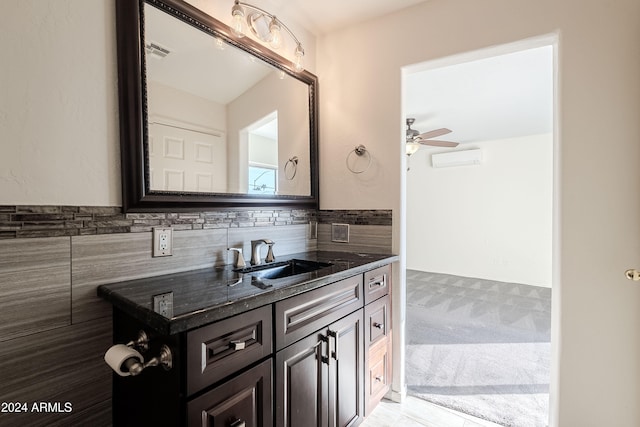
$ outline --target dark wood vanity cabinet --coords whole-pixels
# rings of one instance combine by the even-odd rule
[[[139,330],[146,330],[150,338],[151,347],[143,356],[157,354],[160,343],[168,345],[172,351],[173,365],[167,372],[161,368],[147,368],[137,377],[121,377],[114,375],[113,412],[113,426],[146,425],[169,426],[201,426],[220,427],[237,426],[273,426],[272,370],[272,306],[268,305],[191,331],[169,336],[155,336],[141,323],[118,310],[114,310],[114,337],[116,342],[126,342],[136,335]]]
[[[363,275],[357,275],[293,297],[277,302],[274,309],[275,321],[276,359],[276,425],[290,427],[303,426],[331,427],[357,425],[364,417],[364,382],[363,325],[362,308],[364,303],[363,290]]]
[[[364,309],[365,349],[365,416],[368,416],[378,403],[390,389],[392,374],[391,356],[392,352],[391,293],[391,265],[387,265],[365,273],[365,299],[366,305]]]
[[[150,336],[152,345],[146,357],[156,355],[161,344],[169,345],[173,354],[173,368],[167,371],[160,368],[147,368],[137,377],[121,377],[114,374],[113,421],[115,426],[139,425],[256,427],[260,426],[305,427],[344,427],[358,425],[390,388],[391,368],[390,265],[363,273],[188,331],[172,335]],[[114,342],[127,342],[142,329],[148,330],[142,322],[137,321],[118,309],[114,309]]]

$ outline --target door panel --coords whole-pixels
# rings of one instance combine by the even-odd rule
[[[324,356],[326,349],[326,337],[321,333],[316,333],[280,351],[276,355],[276,425],[284,427],[314,426],[323,427],[328,426],[328,405],[327,401],[328,389],[328,366],[323,360],[328,360]]]
[[[364,342],[363,313],[361,309],[329,326],[330,346],[330,384],[329,413],[334,415],[330,425],[341,427],[357,425],[362,421],[364,414]]]

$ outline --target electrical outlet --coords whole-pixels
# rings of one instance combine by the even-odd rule
[[[153,257],[170,256],[172,255],[172,245],[173,241],[172,228],[170,227],[166,228],[162,227],[153,227]]]
[[[153,296],[153,306],[155,312],[169,318],[173,316],[173,292],[165,292],[167,293],[160,294]]]

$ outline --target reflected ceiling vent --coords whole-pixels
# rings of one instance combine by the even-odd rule
[[[148,56],[153,57],[159,59],[165,58],[170,52],[170,50],[154,42],[150,42],[146,44],[145,49]]]

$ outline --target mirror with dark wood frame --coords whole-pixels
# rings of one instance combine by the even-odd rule
[[[236,39],[228,26],[182,0],[116,0],[116,9],[123,202],[124,212],[175,210],[204,210],[233,207],[293,207],[318,208],[317,106],[317,77],[307,71],[296,72],[289,61],[249,38]]]

